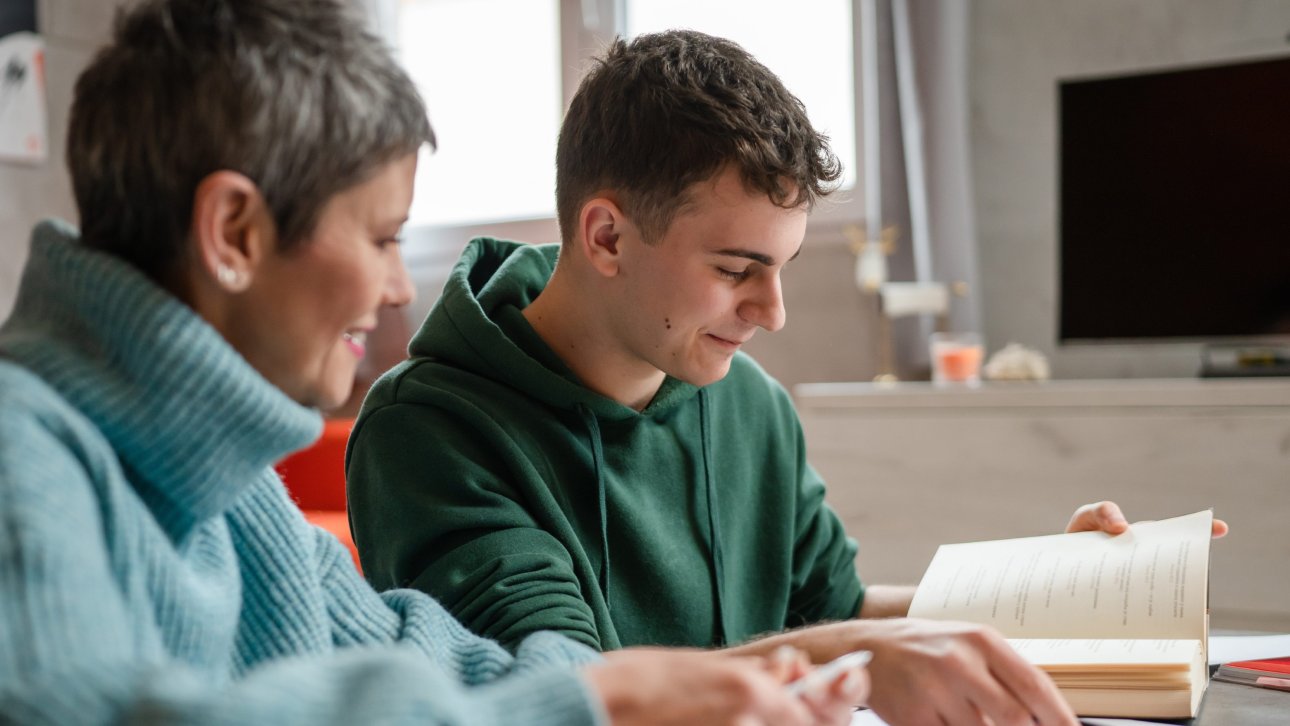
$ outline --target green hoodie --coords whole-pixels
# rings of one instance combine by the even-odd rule
[[[853,566],[856,547],[824,500],[824,484],[806,462],[803,438],[789,395],[747,356],[737,354],[725,379],[701,389],[668,377],[648,407],[639,412],[585,388],[528,324],[520,312],[542,291],[554,268],[559,246],[531,246],[484,238],[472,241],[455,267],[442,296],[410,344],[411,358],[382,376],[363,405],[346,454],[350,517],[365,574],[377,588],[415,587],[433,595],[469,628],[512,647],[532,631],[554,630],[603,651],[633,645],[719,646],[804,624],[855,616],[864,591]]]

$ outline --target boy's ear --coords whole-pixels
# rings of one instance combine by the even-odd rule
[[[238,172],[220,170],[203,178],[195,190],[190,234],[196,255],[196,267],[219,287],[230,293],[240,293],[250,286],[258,266],[276,242],[274,226],[265,201],[254,182]]]
[[[623,252],[622,245],[624,234],[630,234],[633,228],[616,202],[608,196],[598,196],[583,204],[579,219],[578,247],[580,252],[597,272],[606,277],[612,277],[618,274]]]

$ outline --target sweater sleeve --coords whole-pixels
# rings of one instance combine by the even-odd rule
[[[806,461],[806,447],[800,423],[789,403],[785,416],[789,421],[788,428],[795,438],[797,506],[795,510],[792,590],[789,601],[786,627],[849,619],[857,615],[865,591],[855,566],[857,543],[847,536],[841,521],[825,500],[825,486],[823,480]]]
[[[347,460],[347,488],[351,521],[365,575],[378,590],[409,587],[432,595],[473,632],[492,638],[513,649],[527,636],[540,631],[553,631],[599,651],[615,645],[603,642],[575,571],[574,556],[563,543],[577,539],[529,458],[520,451],[497,422],[466,402],[453,400],[451,409],[411,404],[391,404],[363,413],[352,435]]]
[[[0,720],[22,723],[346,724],[357,723],[435,724],[488,723],[594,723],[599,713],[592,697],[573,669],[541,667],[558,659],[560,644],[536,643],[526,665],[453,627],[428,598],[394,595],[385,601],[353,581],[332,587],[350,596],[338,609],[357,608],[388,629],[389,643],[288,657],[267,657],[245,672],[224,676],[231,654],[212,653],[206,668],[171,657],[168,637],[151,624],[167,603],[139,599],[146,586],[148,551],[127,546],[147,540],[144,533],[105,529],[104,520],[133,505],[128,490],[110,487],[99,474],[116,464],[61,425],[10,411],[0,418],[0,593]],[[439,660],[429,644],[441,632],[455,650],[477,657]],[[472,661],[488,664],[477,673],[469,669]],[[357,617],[351,612],[336,621],[348,623]]]

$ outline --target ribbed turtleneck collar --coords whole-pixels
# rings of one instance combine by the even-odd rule
[[[75,229],[63,222],[46,221],[36,227],[13,314],[0,330],[0,355],[33,370],[79,410],[107,437],[136,488],[165,528],[178,540],[197,522],[225,511],[265,468],[317,438],[321,429],[320,414],[294,402],[257,372],[194,311],[119,258],[82,247]]]

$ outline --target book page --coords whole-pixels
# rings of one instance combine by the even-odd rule
[[[919,587],[908,615],[935,619],[960,620],[992,625],[1009,638],[1205,639],[1212,512],[1204,511],[1172,519],[1134,524],[1127,533],[1113,537],[1099,531],[940,546]]]
[[[1114,674],[1117,666],[1153,666],[1162,672],[1181,671],[1185,675],[1201,655],[1201,643],[1197,640],[1127,639],[1009,639],[1009,644],[1029,661],[1051,671],[1059,671],[1065,668],[1077,669],[1087,666],[1098,666],[1098,672]]]

